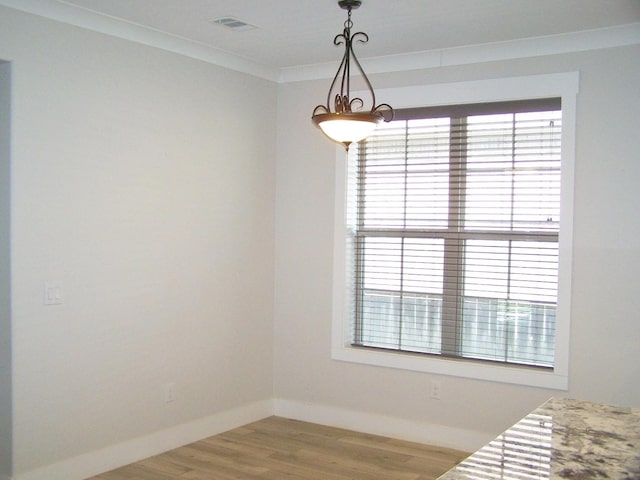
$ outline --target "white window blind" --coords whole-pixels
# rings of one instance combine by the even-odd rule
[[[413,109],[397,111],[396,120],[382,126],[357,148],[357,192],[355,228],[353,233],[355,294],[352,344],[357,346],[529,366],[553,368],[555,346],[560,198],[562,112],[559,98]]]

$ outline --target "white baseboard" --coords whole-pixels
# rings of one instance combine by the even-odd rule
[[[14,474],[13,480],[81,480],[98,474],[163,452],[258,420],[273,415],[273,401],[265,400],[226,411],[207,417],[108,447],[34,470],[22,473]]]
[[[15,474],[11,477],[0,476],[0,480],[81,480],[98,474],[163,452],[273,415],[379,435],[473,452],[494,438],[496,434],[468,430],[339,408],[279,399],[261,401],[223,412],[145,436],[137,438],[30,471]]]
[[[371,434],[386,436],[399,439],[451,448],[469,452],[473,452],[495,438],[496,434],[456,428],[423,422],[412,421],[400,418],[313,404],[302,403],[288,400],[276,399],[274,403],[274,415],[283,417],[358,431]]]

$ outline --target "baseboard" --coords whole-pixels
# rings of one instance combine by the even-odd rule
[[[494,438],[496,434],[468,430],[345,409],[280,399],[257,402],[230,410],[115,445],[30,471],[16,474],[12,477],[0,476],[0,480],[82,480],[95,475],[234,428],[274,415],[379,435],[473,452]]]
[[[481,432],[398,418],[333,407],[276,399],[274,403],[274,414],[283,417],[358,431],[366,433],[391,437],[420,443],[429,444],[471,452],[476,450],[495,438],[496,433]]]
[[[163,452],[258,420],[273,415],[273,401],[265,400],[226,411],[201,419],[111,446],[34,470],[14,475],[13,480],[81,480],[98,474]]]

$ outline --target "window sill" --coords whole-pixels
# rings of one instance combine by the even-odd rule
[[[480,380],[560,390],[566,391],[568,387],[568,376],[553,370],[540,369],[509,365],[497,365],[460,360],[440,358],[409,353],[380,351],[348,346],[334,348],[331,355],[334,360],[391,368]]]

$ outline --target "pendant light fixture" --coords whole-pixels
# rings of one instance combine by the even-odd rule
[[[317,105],[313,111],[312,120],[331,140],[344,145],[347,150],[350,144],[362,140],[371,134],[382,120],[387,122],[393,119],[393,109],[387,104],[376,105],[375,93],[353,50],[353,40],[366,44],[369,38],[365,32],[358,32],[352,35],[351,30],[353,23],[351,19],[352,10],[357,8],[362,4],[361,0],[340,0],[337,5],[348,11],[348,17],[344,24],[343,33],[338,35],[334,38],[334,45],[338,46],[344,44],[345,50],[342,60],[328,92],[326,105]],[[367,109],[362,98],[358,97],[351,98],[351,63],[356,66],[369,93],[371,103],[371,107]]]

